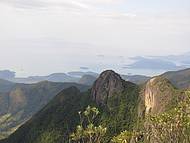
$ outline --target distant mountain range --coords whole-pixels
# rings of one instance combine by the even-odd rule
[[[81,84],[92,85],[95,80],[99,75],[98,73],[92,72],[85,72],[77,71],[65,73],[54,73],[47,76],[30,76],[25,78],[21,78],[15,77],[15,72],[10,71],[6,70],[2,71],[0,71],[0,79],[2,79],[10,81],[16,83],[26,83],[28,84],[35,83],[43,81],[60,82],[73,82]],[[143,83],[149,79],[151,77],[140,75],[122,75],[122,78],[126,80],[130,81],[134,83],[139,84]]]
[[[178,71],[170,71],[163,74],[162,76],[170,80],[176,87],[185,89],[190,88],[190,83],[189,85],[190,81],[190,68],[186,69]]]
[[[0,79],[0,92],[7,92],[11,90],[15,84],[15,83],[2,79]]]
[[[144,57],[140,56],[129,58],[134,61],[133,63],[125,66],[124,68],[129,69],[144,69],[154,71],[162,70],[160,71],[176,70],[180,70],[186,68],[190,66],[190,52],[185,53],[180,55],[176,55],[158,56],[146,56]]]
[[[2,79],[10,81],[17,83],[35,83],[43,81],[61,82],[78,82],[82,76],[87,75],[91,75],[95,77],[99,76],[98,75],[97,73],[91,72],[80,72],[80,71],[64,73],[55,73],[45,76],[31,76],[24,78],[17,77],[15,76],[15,72],[7,70],[3,70],[1,71],[0,72],[0,79]]]

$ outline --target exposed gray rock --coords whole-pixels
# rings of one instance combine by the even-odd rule
[[[175,90],[175,89],[171,83],[167,79],[158,76],[151,79],[147,82],[144,93],[145,103],[145,110],[146,114],[150,114],[149,113],[153,114],[157,114],[161,113],[165,111],[167,106],[171,104],[171,101],[177,93]]]
[[[100,74],[99,78],[95,81],[94,85],[93,85],[91,93],[94,101],[99,104],[103,104],[103,105],[107,103],[107,99],[112,96],[121,93],[124,89],[124,84],[123,86],[124,81],[120,76],[120,75],[111,70],[107,70]]]

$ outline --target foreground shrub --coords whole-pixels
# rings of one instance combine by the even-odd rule
[[[78,125],[75,132],[70,135],[71,141],[71,142],[78,143],[103,143],[103,138],[105,135],[107,130],[108,129],[101,126],[102,125],[95,126],[94,124],[95,120],[99,113],[98,109],[97,108],[88,106],[84,112],[79,112],[80,120],[81,121],[80,125]]]

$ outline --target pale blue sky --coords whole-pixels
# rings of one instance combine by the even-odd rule
[[[0,70],[5,69],[9,69],[17,71],[17,76],[38,75],[42,75],[54,72],[65,72],[73,70],[78,70],[82,67],[89,67],[89,70],[98,71],[98,72],[108,68],[117,70],[118,72],[127,73],[132,72],[128,69],[122,69],[133,62],[129,57],[140,56],[154,56],[179,55],[190,51],[190,0],[0,0],[0,49],[1,53],[0,60]],[[142,72],[134,70],[134,74]],[[148,74],[153,71],[147,71]],[[103,56],[96,56],[98,55],[105,55]]]

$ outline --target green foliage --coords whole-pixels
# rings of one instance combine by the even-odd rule
[[[189,137],[190,131],[190,92],[186,92],[186,97],[182,102],[181,101],[177,107],[171,110],[160,115],[152,116],[148,117],[148,120],[145,125],[145,130],[144,134],[146,137],[146,141],[148,142],[165,143],[171,142],[174,143],[189,143],[190,141],[190,135]]]
[[[81,114],[81,111],[80,113],[80,117],[85,114],[87,115],[86,120],[82,119],[84,121],[88,120],[87,121],[88,123],[92,123],[92,125],[97,124],[99,124],[105,127],[107,127],[107,131],[104,137],[103,138],[104,143],[109,142],[111,141],[112,137],[120,133],[121,131],[126,130],[132,131],[137,121],[137,110],[139,99],[139,88],[135,84],[129,83],[127,82],[125,86],[126,86],[126,90],[109,98],[106,105],[102,107],[100,107],[101,113],[100,112],[96,118],[95,116],[97,115],[92,115],[92,113],[96,113],[92,109],[88,107],[85,112]],[[78,126],[78,131],[83,130],[87,129],[82,126]],[[87,116],[90,116],[90,120],[88,119],[89,117]],[[91,122],[92,120],[96,122]],[[80,132],[79,131],[78,136]]]
[[[97,116],[99,114],[99,110],[97,108],[88,106],[84,112],[83,113],[79,112],[80,119],[81,121],[80,125],[78,125],[75,132],[70,135],[71,141],[77,143],[102,143],[103,139],[103,137],[105,134],[107,130],[108,129],[101,126],[102,125],[96,126],[94,124],[94,120]]]
[[[61,136],[59,131],[55,130],[50,130],[52,131],[46,131],[41,133],[39,137],[38,135],[38,138],[33,142],[38,143],[54,143],[59,141]]]
[[[132,137],[133,133],[128,131],[125,131],[121,132],[118,136],[112,137],[114,138],[110,141],[113,143],[129,143]]]
[[[125,130],[132,131],[137,121],[137,110],[139,99],[139,88],[133,84],[127,84],[126,86],[126,90],[123,92],[108,99],[107,107],[101,115],[101,124],[107,127],[108,129],[107,133],[106,134],[105,142],[110,142],[111,138],[116,135]]]
[[[119,135],[113,137],[111,141],[111,143],[144,143],[144,139],[143,134],[142,132],[132,131],[131,132],[127,131],[125,131],[121,132]]]
[[[69,134],[74,131],[74,130],[79,123],[80,125],[80,120],[78,115],[78,111],[84,110],[91,102],[89,95],[89,92],[81,93],[77,88],[73,87],[66,89],[61,92],[48,104],[40,111],[38,113],[22,126],[14,133],[7,139],[2,142],[7,143],[68,143],[69,141]]]
[[[112,142],[115,143],[127,143],[132,141],[134,143],[185,143],[189,143],[190,141],[190,95],[190,91],[188,91],[184,93],[186,94],[186,95],[181,102],[178,103],[177,107],[174,108],[168,111],[158,115],[151,115],[147,116],[144,123],[144,127],[140,127],[138,132],[134,130],[130,132],[129,131],[125,131],[121,132],[118,136],[113,137]]]
[[[46,81],[33,84],[15,84],[7,81],[1,80],[0,81],[0,89],[2,89],[0,95],[0,139],[8,137],[11,134],[19,127],[28,120],[36,113],[46,105],[54,97],[61,91],[66,88],[73,86],[77,86],[80,90],[85,91],[89,88],[88,86],[72,83],[58,83],[50,82]],[[11,115],[5,121],[4,118],[7,115]]]

